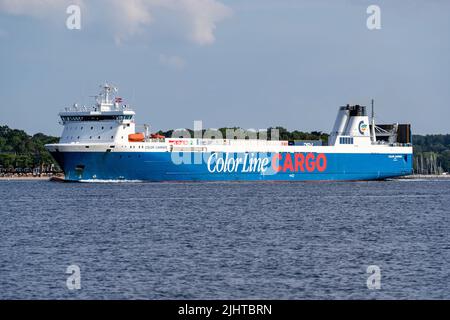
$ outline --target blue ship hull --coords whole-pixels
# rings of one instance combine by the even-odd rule
[[[168,152],[52,152],[53,156],[64,171],[66,180],[74,181],[91,180],[132,180],[155,181],[291,181],[326,181],[361,180],[377,180],[412,174],[412,154],[342,153],[326,153],[320,158],[318,154],[314,154],[272,153],[262,155],[241,153],[237,154],[216,154],[213,161],[209,162],[196,159],[195,153],[181,153],[180,157],[187,161],[180,164],[174,163],[172,153]],[[262,162],[263,166],[252,165],[251,160],[258,156],[262,159],[267,159]]]

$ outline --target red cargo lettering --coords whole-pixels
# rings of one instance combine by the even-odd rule
[[[321,153],[320,155],[319,153],[316,159],[316,166],[318,171],[321,172],[325,171],[327,167],[327,159],[325,155],[326,154]],[[321,162],[322,159],[322,164]]]
[[[278,163],[277,164],[277,160],[279,162],[280,161],[282,156],[280,155],[282,154],[277,153],[275,154],[274,155],[272,159],[272,168],[273,168],[275,172],[279,172],[281,168],[280,167]]]
[[[286,172],[289,168],[292,173],[294,170],[293,165],[292,158],[290,153],[286,153],[284,161],[283,172]]]
[[[275,153],[272,158],[272,167],[275,172],[306,172],[304,171],[311,172],[316,171],[321,172],[325,171],[327,167],[327,159],[326,155],[322,153],[318,154],[312,153],[307,153],[306,156],[302,153],[294,153],[294,160],[291,153],[285,153],[284,156],[280,153]]]
[[[316,163],[314,162],[315,158],[315,155],[312,153],[308,153],[306,156],[306,168],[308,172],[311,172],[315,170],[315,167]]]
[[[303,154],[301,153],[296,153],[295,156],[295,170],[297,173],[300,169],[301,172],[304,172],[304,162],[305,158]]]

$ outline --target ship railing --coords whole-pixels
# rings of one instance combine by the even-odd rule
[[[211,146],[209,145],[218,146],[288,146],[290,141],[280,140],[274,140],[242,139],[219,139],[189,138],[167,137],[159,139],[153,138],[148,134],[148,135],[144,133],[145,141],[151,142],[164,141],[168,142],[177,140],[178,141],[185,141],[181,145],[187,144],[195,146]],[[143,131],[137,130],[135,132],[141,132]]]
[[[95,107],[90,107],[83,105],[84,106],[79,106],[76,104],[75,104],[72,106],[66,107],[65,106],[63,111],[66,112],[83,112],[90,111],[95,109]]]
[[[198,139],[198,144],[201,145],[219,145],[242,146],[281,146],[288,145],[288,141],[283,141],[251,139]]]
[[[371,143],[374,145],[381,145],[395,147],[411,147],[412,145],[412,143],[391,143],[387,141],[382,140],[378,140],[378,141]]]
[[[148,136],[145,140],[145,142],[165,142],[165,138],[148,138]]]

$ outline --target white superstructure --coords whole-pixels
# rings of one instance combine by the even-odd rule
[[[116,88],[106,83],[102,86],[102,90],[96,98],[96,104],[91,107],[79,106],[75,104],[73,107],[65,108],[66,109],[58,114],[61,118],[61,123],[64,127],[59,143],[66,144],[74,143],[77,144],[104,143],[124,143],[128,142],[128,135],[135,133],[135,112],[125,105],[120,105],[121,99],[117,97],[113,100],[113,93],[118,92]]]
[[[106,83],[101,86],[102,90],[96,98],[96,104],[91,107],[73,105],[58,114],[64,127],[59,143],[46,146],[50,150],[91,152],[89,151],[112,152],[122,151],[133,152],[159,152],[163,151],[172,152],[310,152],[355,153],[390,153],[405,152],[412,153],[412,147],[404,144],[395,143],[391,134],[388,141],[378,141],[372,128],[364,106],[344,106],[339,109],[336,121],[328,141],[328,146],[292,145],[287,141],[234,139],[173,138],[161,137],[155,138],[146,132],[136,132],[135,113],[129,106],[121,104],[122,99],[115,96],[117,89],[113,86]],[[137,134],[139,139],[133,139]]]

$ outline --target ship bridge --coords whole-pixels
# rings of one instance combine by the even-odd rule
[[[95,105],[90,107],[74,105],[59,113],[61,119],[60,123],[64,126],[63,133],[61,134],[60,143],[85,143],[124,142],[128,140],[128,135],[135,132],[135,113],[128,105],[122,104],[122,98],[115,95],[118,91],[117,88],[107,83],[100,87],[102,88],[101,92],[95,97],[96,101]]]

